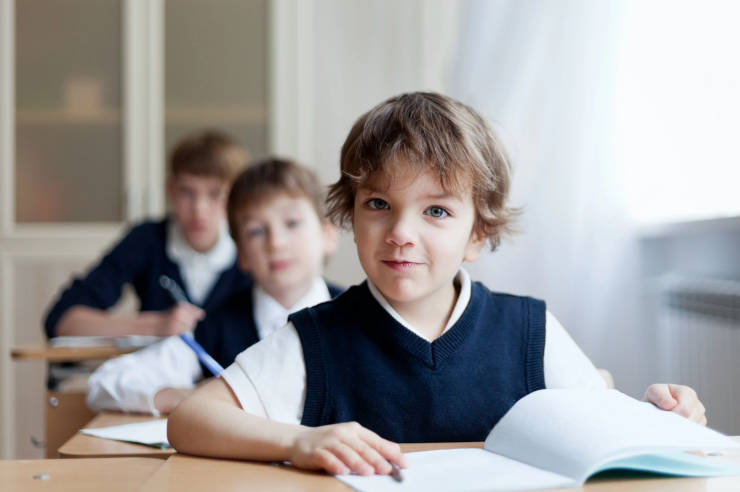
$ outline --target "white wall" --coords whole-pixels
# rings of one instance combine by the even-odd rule
[[[288,154],[315,168],[324,183],[329,184],[338,179],[340,148],[353,122],[363,113],[382,101],[399,93],[420,90],[444,90],[444,75],[457,39],[459,2],[415,0],[411,1],[377,0],[370,2],[349,2],[341,0],[313,0],[299,3],[293,32],[299,59],[295,61],[297,83],[295,108],[286,108],[286,114],[295,114],[297,135],[290,141],[278,141],[273,144],[278,153]],[[356,283],[364,278],[356,256],[350,233],[344,233],[339,250],[329,264],[327,275],[330,279],[346,284]]]

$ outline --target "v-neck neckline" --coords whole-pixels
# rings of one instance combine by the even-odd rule
[[[374,337],[385,343],[390,342],[421,361],[432,370],[436,369],[461,346],[474,326],[472,310],[471,306],[476,304],[480,295],[477,289],[471,284],[471,296],[468,304],[458,320],[446,331],[439,337],[430,342],[397,321],[372,295],[365,281],[361,286],[364,295],[371,300],[371,305],[375,315],[367,317],[364,323],[366,329]],[[372,321],[378,319],[382,320],[381,327]]]

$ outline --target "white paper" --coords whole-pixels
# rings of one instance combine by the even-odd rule
[[[115,338],[106,336],[60,336],[49,339],[49,345],[53,347],[70,347],[74,348],[83,347],[107,347],[115,345]]]
[[[144,335],[128,335],[120,337],[100,336],[61,336],[52,338],[48,341],[51,347],[68,347],[72,348],[95,347],[102,347],[137,348],[144,347],[163,339],[163,337]]]
[[[563,487],[575,484],[572,479],[535,468],[494,454],[482,449],[465,448],[406,453],[408,467],[402,470],[403,482],[397,482],[389,476],[374,475],[370,476],[339,475],[335,477],[358,491],[396,491],[400,490],[425,492],[432,491],[482,491],[519,490]]]
[[[106,427],[90,429],[81,429],[80,432],[84,434],[109,439],[143,444],[160,448],[170,448],[167,438],[167,418],[145,422]]]
[[[115,340],[115,345],[119,348],[140,348],[148,346],[163,340],[168,337],[153,336],[151,335],[126,335],[128,336],[116,337]]]

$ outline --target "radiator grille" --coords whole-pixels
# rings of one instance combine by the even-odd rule
[[[655,350],[662,354],[663,370],[667,381],[690,385],[695,388],[706,407],[710,426],[729,434],[740,435],[740,391],[738,387],[740,375],[740,281],[733,280],[675,275],[667,275],[659,283],[659,345]]]

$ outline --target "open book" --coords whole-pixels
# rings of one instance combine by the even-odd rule
[[[659,410],[651,404],[635,400],[615,390],[583,390],[552,389],[535,392],[518,401],[490,432],[482,449],[456,449],[407,453],[408,468],[402,471],[404,479],[400,484],[387,476],[336,476],[357,490],[519,490],[579,486],[594,474],[609,470],[633,470],[676,476],[700,477],[726,475],[740,475],[740,465],[722,458],[722,454],[735,452],[740,457],[740,443],[717,432],[694,423],[674,413]]]

